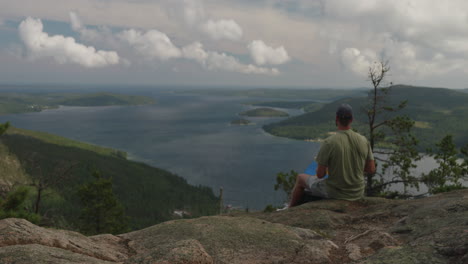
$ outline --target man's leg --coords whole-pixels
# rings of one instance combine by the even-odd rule
[[[292,207],[297,205],[302,201],[304,193],[304,189],[306,188],[306,185],[308,177],[312,177],[310,175],[306,174],[299,174],[296,179],[296,182],[291,196],[291,200],[288,207]]]

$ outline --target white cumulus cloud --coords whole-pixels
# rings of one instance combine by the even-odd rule
[[[256,64],[261,65],[270,64],[277,65],[282,64],[288,62],[290,58],[285,48],[282,46],[275,48],[271,47],[267,45],[261,40],[256,40],[247,45],[250,52],[251,57],[252,57]]]
[[[205,66],[206,60],[208,56],[208,53],[203,49],[203,45],[198,42],[193,43],[182,48],[182,51],[184,58],[194,60]]]
[[[211,51],[205,51],[201,43],[196,42],[192,44],[187,46],[182,49],[183,55],[184,58],[194,60],[201,64],[204,67],[210,70],[220,70],[243,73],[248,74],[260,74],[275,75],[280,74],[278,70],[274,68],[268,68],[260,67],[250,64],[244,64],[238,61],[235,57],[228,55],[224,53],[220,53]]]
[[[169,37],[165,34],[157,30],[150,30],[146,32],[143,32],[132,29],[126,30],[119,33],[118,38],[131,46],[141,55],[149,57],[150,60],[155,58],[164,61],[168,60],[172,58],[177,58],[181,56],[181,50],[173,44]]]
[[[101,31],[102,32],[100,32],[96,30],[87,28],[83,23],[81,19],[78,15],[78,14],[74,12],[70,12],[69,14],[70,18],[70,21],[72,29],[80,34],[81,39],[86,41],[93,42],[98,42],[108,38],[109,33]]]
[[[179,7],[178,12],[183,12],[183,16],[186,23],[190,28],[194,28],[214,40],[226,40],[237,41],[241,40],[243,33],[242,27],[234,20],[225,18],[215,19],[208,15],[205,9],[202,1],[196,0],[184,0],[182,1],[173,1],[175,7]]]
[[[425,80],[429,77],[441,76],[465,71],[468,64],[468,33],[466,29],[468,14],[468,2],[463,0],[442,1],[432,0],[415,0],[397,1],[375,0],[356,0],[350,1],[328,0],[323,2],[324,7],[323,14],[320,21],[323,32],[322,36],[337,44],[338,49],[351,46],[356,49],[343,49],[341,56],[341,62],[349,69],[361,76],[368,71],[357,73],[364,69],[364,65],[373,60],[371,53],[382,54],[384,59],[388,59],[392,66],[392,76],[404,82],[412,82],[416,80]]]
[[[50,36],[43,31],[43,25],[41,20],[29,17],[19,24],[19,34],[21,39],[26,47],[32,58],[49,57],[53,58],[58,64],[72,63],[81,65],[87,67],[101,67],[120,63],[119,62],[119,57],[117,53],[113,51],[96,50],[93,46],[86,46],[76,42],[74,38],[57,35]]]
[[[243,32],[242,28],[235,21],[231,19],[227,19],[215,20],[210,19],[201,25],[201,30],[206,34],[213,39],[218,40],[224,39],[231,40],[236,41],[234,40],[239,40],[242,38]]]
[[[362,76],[367,76],[370,68],[374,63],[378,61],[377,55],[371,50],[367,50],[361,51],[356,48],[347,48],[342,51],[341,57],[343,65],[357,75]]]

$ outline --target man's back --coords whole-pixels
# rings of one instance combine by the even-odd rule
[[[364,168],[367,160],[374,160],[373,155],[369,144],[366,138],[355,132],[350,130],[340,130],[334,135],[326,139],[320,149],[317,159],[318,164],[328,167],[329,177],[326,181],[327,191],[330,198],[350,200],[355,200],[361,198],[364,194],[365,187],[364,178]]]

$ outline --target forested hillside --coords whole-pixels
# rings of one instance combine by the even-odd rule
[[[407,100],[407,106],[401,111],[393,114],[398,115],[407,115],[415,121],[415,126],[413,132],[420,141],[420,150],[424,151],[427,147],[431,147],[437,142],[441,140],[446,134],[453,134],[455,143],[459,146],[468,144],[468,139],[466,135],[468,132],[468,124],[465,119],[468,115],[468,94],[460,91],[442,88],[417,87],[402,85],[396,85],[391,88],[390,94],[386,97],[387,104],[395,106],[402,101]],[[302,115],[290,118],[280,122],[264,126],[265,130],[274,135],[298,139],[322,139],[327,137],[329,132],[336,130],[334,119],[337,106],[342,103],[348,103],[353,107],[354,111],[355,119],[353,127],[365,135],[367,130],[366,123],[366,116],[362,109],[368,102],[366,97],[342,99],[325,105],[317,111],[306,113]]]
[[[100,171],[103,177],[112,177],[114,191],[125,208],[125,212],[130,218],[130,225],[132,229],[138,229],[174,218],[173,210],[184,210],[193,217],[215,213],[218,199],[208,187],[189,185],[185,179],[164,170],[152,167],[142,163],[126,160],[122,152],[74,141],[44,133],[40,133],[11,128],[8,133],[1,136],[0,146],[4,154],[9,152],[0,159],[0,170],[5,169],[8,175],[15,173],[22,177],[18,185],[29,185],[33,182],[42,182],[51,184],[44,191],[39,213],[50,225],[64,228],[75,229],[80,210],[79,200],[77,196],[78,187],[91,180],[93,171]],[[19,160],[20,166],[14,167],[9,160]],[[30,187],[32,191],[31,200],[35,199],[35,187]],[[0,178],[8,177],[2,173]]]

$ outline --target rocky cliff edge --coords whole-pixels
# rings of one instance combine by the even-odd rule
[[[234,213],[225,215],[170,221],[141,230],[116,236],[112,235],[102,235],[87,237],[75,232],[38,227],[22,219],[5,219],[0,221],[0,264],[7,263],[85,263],[89,264],[114,263],[171,263],[356,263],[468,263],[468,189],[437,195],[423,199],[404,201],[369,198],[354,202],[333,200],[312,202],[280,212],[264,213]]]

